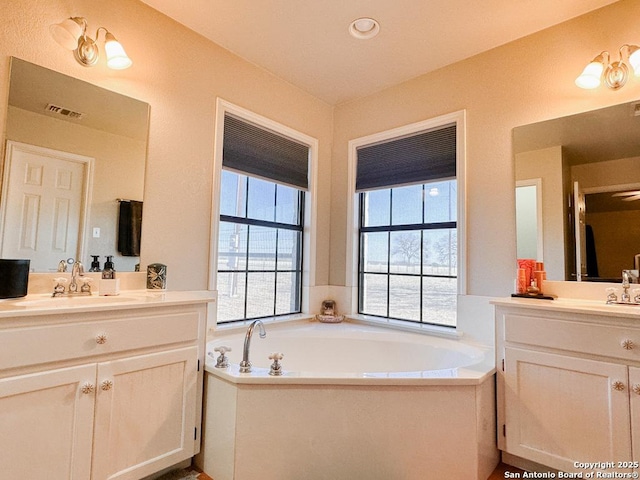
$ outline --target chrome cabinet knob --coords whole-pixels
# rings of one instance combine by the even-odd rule
[[[97,344],[105,344],[107,341],[107,335],[108,334],[104,333],[96,336],[95,340]]]
[[[617,391],[623,391],[625,388],[625,384],[621,381],[614,381],[612,384],[612,388]]]
[[[86,382],[86,383],[82,385],[81,390],[82,393],[85,394],[89,394],[93,393],[95,389],[95,385],[91,384],[93,383]]]
[[[640,395],[640,384],[634,384],[632,388],[633,392],[636,394]]]
[[[106,391],[110,390],[113,386],[113,382],[110,380],[104,380],[101,384],[101,390]]]
[[[623,348],[626,350],[632,350],[634,347],[635,346],[633,341],[630,339],[624,339],[621,343],[622,348]]]

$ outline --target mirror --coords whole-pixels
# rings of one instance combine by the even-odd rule
[[[33,272],[56,271],[59,261],[78,257],[89,271],[93,255],[98,256],[102,268],[107,256],[112,256],[117,271],[134,271],[139,263],[139,249],[150,105],[16,58],[12,58],[8,108],[7,113],[5,154],[3,159],[0,192],[0,258],[30,258]]]
[[[620,282],[622,269],[637,269],[640,250],[640,101],[518,127],[513,130],[513,148],[517,186],[537,184],[539,192],[537,219],[531,218],[531,196],[516,195],[517,224],[526,224],[530,230],[526,233],[518,226],[518,257],[528,252],[526,257],[544,262],[548,280],[597,281]],[[537,245],[538,248],[521,249],[521,244]],[[521,197],[530,199],[521,202]]]

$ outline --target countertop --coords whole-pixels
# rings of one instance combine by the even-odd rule
[[[520,307],[543,311],[550,311],[583,314],[593,314],[611,317],[636,318],[640,320],[640,305],[628,304],[607,304],[604,300],[599,301],[578,299],[560,298],[552,300],[534,299],[530,299],[517,297],[494,298],[490,302],[496,306],[511,307]]]
[[[108,311],[154,307],[206,303],[215,301],[215,291],[164,291],[142,290],[127,290],[113,296],[101,296],[94,294],[83,296],[53,297],[49,294],[30,294],[24,297],[11,299],[0,299],[0,318],[6,318],[100,311]]]

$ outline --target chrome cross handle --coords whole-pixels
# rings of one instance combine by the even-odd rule
[[[284,354],[279,352],[275,352],[270,354],[268,358],[273,361],[270,367],[269,375],[278,376],[282,375],[282,366],[280,362],[284,356]]]
[[[221,354],[217,357],[215,367],[218,368],[226,368],[229,366],[228,359],[225,354],[233,350],[230,347],[222,345],[224,346],[215,347],[213,351]]]

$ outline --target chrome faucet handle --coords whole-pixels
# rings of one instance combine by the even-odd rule
[[[284,354],[279,352],[274,352],[269,355],[268,358],[273,361],[270,367],[269,375],[278,376],[282,375],[282,366],[280,362],[284,356]]]
[[[224,346],[215,347],[213,351],[221,354],[217,357],[215,367],[218,368],[227,368],[229,365],[228,358],[225,354],[233,350],[230,347],[222,345]],[[210,351],[209,355],[214,356]]]
[[[90,277],[81,277],[82,285],[80,290],[84,293],[91,293],[91,287],[90,282],[91,284],[92,280]]]
[[[65,284],[67,283],[67,279],[63,277],[57,277],[53,279],[54,283],[53,294],[54,297],[63,295],[66,289]]]
[[[617,288],[613,287],[609,287],[607,288],[606,289],[607,295],[607,299],[606,303],[609,304],[617,303],[618,299],[617,294]]]
[[[633,299],[633,303],[640,304],[640,288],[636,288],[632,290],[633,295],[634,295]]]

